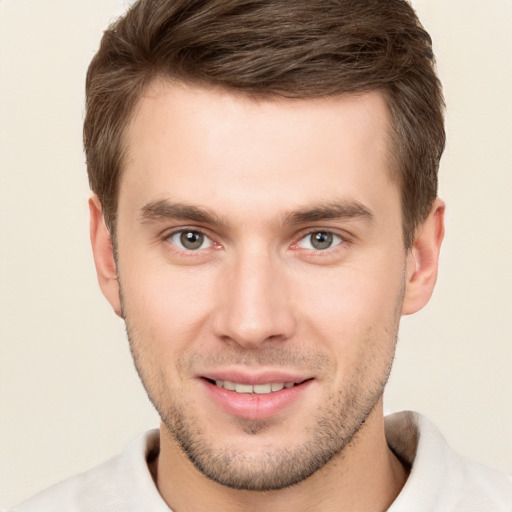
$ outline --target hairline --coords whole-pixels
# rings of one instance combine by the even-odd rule
[[[283,101],[303,101],[319,99],[361,96],[374,92],[380,94],[384,100],[387,116],[386,165],[388,169],[388,176],[392,184],[398,187],[399,192],[403,241],[406,251],[412,245],[411,234],[407,228],[403,197],[404,188],[403,175],[400,160],[400,136],[397,130],[397,121],[390,106],[390,100],[387,89],[378,87],[351,91],[342,91],[330,94],[305,96],[280,94],[276,92],[256,91],[248,91],[216,83],[198,79],[177,77],[160,71],[151,76],[146,77],[141,88],[124,120],[119,139],[119,155],[116,194],[114,201],[114,208],[111,219],[105,219],[113,242],[115,243],[117,238],[117,231],[116,227],[121,183],[131,147],[128,143],[128,133],[144,97],[151,88],[157,86],[173,86],[223,92],[236,98],[247,99],[257,102],[262,101],[274,102]],[[419,219],[417,225],[421,224],[424,219]]]

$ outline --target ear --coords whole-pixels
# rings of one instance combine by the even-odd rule
[[[102,207],[98,197],[94,195],[89,200],[90,222],[90,236],[98,280],[102,292],[111,305],[117,315],[122,317],[120,296],[114,252],[113,246],[109,232],[105,224],[102,213]]]
[[[413,245],[407,254],[406,279],[405,292],[402,313],[404,315],[415,313],[427,304],[433,292],[437,277],[439,255],[444,233],[444,219],[445,205],[440,199],[436,199],[429,215],[425,221],[417,228]]]

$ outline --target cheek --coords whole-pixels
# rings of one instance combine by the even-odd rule
[[[151,343],[151,351],[158,351],[160,357],[168,358],[168,353],[180,352],[190,346],[191,340],[200,338],[199,333],[208,317],[214,294],[214,289],[211,273],[202,271],[197,268],[174,268],[167,264],[148,265],[143,269],[126,261],[124,266],[120,264],[120,279],[126,316],[137,334],[138,342]]]
[[[386,264],[364,265],[325,269],[310,278],[301,280],[301,285],[296,291],[300,313],[305,329],[316,331],[316,338],[325,342],[330,350],[342,351],[345,357],[358,351],[358,347],[367,340],[377,340],[390,331],[394,331],[398,322],[403,282],[403,267],[399,261],[393,262]]]

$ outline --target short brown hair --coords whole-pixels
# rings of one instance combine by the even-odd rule
[[[215,86],[251,95],[270,97],[309,98],[378,90],[383,92],[391,115],[393,151],[395,160],[394,177],[401,188],[404,240],[406,247],[410,247],[414,239],[415,228],[426,218],[437,195],[437,171],[445,142],[442,89],[435,72],[435,64],[430,37],[421,25],[410,5],[404,0],[140,0],[105,31],[100,47],[88,69],[86,85],[86,115],[84,125],[84,142],[90,186],[102,202],[106,224],[115,235],[118,188],[123,162],[123,134],[136,104],[148,84],[158,76],[206,86]]]

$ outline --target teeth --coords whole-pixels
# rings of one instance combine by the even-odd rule
[[[271,392],[272,390],[272,384],[262,384],[260,385],[254,385],[253,388],[253,392],[256,394],[267,394]]]
[[[253,387],[252,385],[240,384],[236,383],[238,384],[235,384],[235,391],[238,393],[252,393],[253,391]]]
[[[236,385],[232,382],[228,381],[224,381],[224,383],[219,386],[222,387],[223,387],[228,390],[235,391],[236,387]]]
[[[279,391],[285,388],[290,388],[294,386],[294,382],[278,383],[272,383],[253,385],[246,384],[236,383],[229,381],[216,380],[215,383],[218,387],[221,387],[225,389],[239,393],[252,394],[270,394],[268,393]]]

